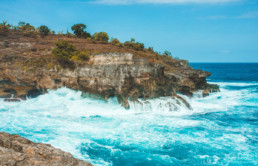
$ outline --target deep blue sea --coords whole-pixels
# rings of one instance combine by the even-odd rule
[[[142,101],[143,105],[131,103],[132,108],[128,110],[122,108],[115,99],[105,101],[81,97],[81,92],[68,89],[64,87],[57,90],[50,90],[47,94],[18,103],[9,103],[0,98],[0,131],[21,135],[33,141],[47,143],[71,153],[76,157],[90,162],[96,165],[112,165],[116,166],[137,165],[141,166],[168,165],[245,165],[258,165],[258,63],[243,64],[229,63],[191,63],[195,69],[202,69],[213,73],[207,80],[220,85],[221,91],[204,98],[201,97],[201,93],[196,93],[192,100],[185,97],[191,104],[194,109],[190,110],[178,104],[176,109],[171,107],[172,103],[177,103],[173,99],[165,97],[146,101]]]

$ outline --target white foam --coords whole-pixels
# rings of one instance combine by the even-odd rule
[[[216,122],[205,119],[193,119],[188,115],[203,114],[214,112],[227,111],[234,107],[244,104],[255,104],[254,102],[246,100],[255,97],[247,90],[228,90],[222,87],[221,92],[213,93],[209,96],[204,98],[194,98],[190,99],[183,95],[179,95],[190,103],[193,109],[189,110],[181,100],[168,97],[162,97],[157,99],[145,100],[140,99],[141,104],[136,102],[130,102],[131,109],[127,110],[120,106],[115,97],[107,101],[80,97],[82,92],[63,88],[56,90],[51,90],[47,93],[36,98],[16,103],[11,103],[0,101],[0,109],[7,110],[0,113],[1,120],[0,125],[3,130],[13,133],[21,133],[30,135],[27,137],[35,141],[50,143],[54,146],[70,152],[76,157],[82,159],[86,159],[96,165],[109,165],[112,164],[102,159],[92,159],[88,154],[81,154],[78,148],[83,144],[89,144],[93,143],[98,146],[109,150],[111,154],[121,153],[121,149],[101,142],[100,140],[104,140],[110,143],[116,143],[121,146],[136,147],[140,149],[158,149],[162,147],[179,141],[183,144],[191,144],[196,143],[213,145],[216,149],[223,148],[223,144],[227,144],[231,146],[238,146],[240,150],[248,150],[249,147],[245,146],[248,138],[241,134],[224,134],[215,138],[209,137],[210,133],[206,130],[222,130],[228,132],[239,132],[244,133],[252,130],[245,127],[236,129],[229,126],[221,128]],[[208,158],[211,164],[217,164],[221,159],[217,156],[199,155],[201,159]],[[198,127],[207,129],[191,133],[191,128],[198,128]],[[184,129],[189,129],[184,132],[180,132]],[[165,154],[161,157],[167,158]]]
[[[203,90],[200,90],[196,92],[193,92],[193,97],[196,98],[202,98],[203,96],[202,92],[203,94]]]
[[[248,83],[244,82],[246,83],[241,82],[237,83],[233,82],[209,82],[207,83],[214,84],[218,84],[220,86],[240,86],[238,87],[245,86],[249,86],[258,85],[258,83],[256,82],[252,82]]]

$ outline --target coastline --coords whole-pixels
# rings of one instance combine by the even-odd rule
[[[88,163],[88,162],[76,159],[69,153],[56,148],[48,144],[38,143],[34,143],[31,141],[18,135],[12,135],[7,133],[1,132],[0,133],[0,165],[7,165],[14,166],[18,165],[20,166],[24,165],[29,166],[40,166],[49,165],[64,166],[62,165],[71,166],[92,166],[92,164]]]

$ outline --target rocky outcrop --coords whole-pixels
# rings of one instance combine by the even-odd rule
[[[1,70],[0,75],[0,93],[1,97],[8,97],[12,96],[20,98],[25,98],[26,96],[33,97],[39,94],[46,92],[47,89],[56,89],[65,86],[77,90],[84,91],[83,96],[97,97],[105,99],[116,96],[121,104],[125,107],[129,108],[128,100],[134,100],[138,98],[153,98],[163,96],[173,96],[177,92],[182,93],[187,95],[191,95],[193,91],[200,89],[207,89],[208,85],[206,82],[206,77],[211,73],[198,71],[189,68],[185,69],[186,74],[181,73],[171,73],[165,74],[163,65],[149,63],[143,58],[138,58],[130,53],[108,53],[106,54],[98,54],[91,58],[91,65],[77,66],[73,70],[69,69],[58,68],[54,66],[50,69],[43,67],[23,69],[17,69],[17,66],[13,65],[8,65],[8,61],[4,61],[3,57],[0,66]]]
[[[81,160],[76,159],[69,153],[53,147],[51,145],[39,143],[33,143],[33,142],[18,135],[11,135],[6,133],[0,132],[0,165],[3,166],[48,166],[52,165],[59,166],[92,166],[92,164],[86,162]]]
[[[213,91],[218,91],[218,86],[207,84],[206,79],[211,73],[199,70],[194,70],[188,65],[187,61],[181,60],[176,60],[159,63],[155,62],[151,62],[149,57],[139,57],[132,53],[121,53],[117,52],[107,53],[99,53],[92,57],[87,64],[75,63],[73,69],[64,68],[60,67],[56,61],[49,61],[50,58],[46,55],[38,55],[34,56],[28,55],[24,55],[23,50],[33,50],[35,46],[32,41],[35,39],[26,40],[22,42],[17,39],[13,39],[9,42],[4,41],[0,46],[0,97],[8,98],[12,97],[25,99],[27,97],[34,97],[47,91],[47,89],[56,89],[65,86],[69,88],[82,91],[84,96],[106,99],[116,96],[118,100],[124,107],[129,108],[129,100],[135,101],[139,98],[154,98],[162,96],[173,96],[177,93],[181,93],[190,96],[197,90],[204,90],[206,95]],[[39,46],[44,45],[41,41]],[[40,54],[44,51],[39,51]]]

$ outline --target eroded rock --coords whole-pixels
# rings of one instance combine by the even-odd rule
[[[0,132],[0,165],[3,166],[53,166],[88,166],[92,166],[92,164],[86,162],[78,159],[76,159],[69,153],[53,147],[53,146],[46,144],[38,143],[34,143],[31,141],[18,135],[13,135],[6,133]]]
[[[40,94],[44,93],[48,89],[56,89],[65,86],[69,88],[82,91],[90,96],[98,96],[98,98],[108,99],[110,97],[117,97],[122,106],[129,108],[128,98],[134,99],[141,98],[154,98],[164,96],[173,96],[177,92],[190,96],[192,95],[192,92],[201,89],[209,89],[208,85],[205,77],[211,73],[198,71],[185,67],[185,71],[180,73],[165,73],[163,65],[149,63],[146,59],[136,57],[130,53],[109,53],[107,54],[98,54],[91,58],[92,65],[76,66],[74,70],[54,67],[50,69],[44,67],[40,67],[33,70],[25,71],[21,69],[17,69],[17,66],[8,65],[6,68],[4,63],[0,63],[0,65],[3,69],[0,73],[0,96],[10,96],[10,94],[17,98],[35,97]]]
[[[56,89],[65,86],[72,89],[82,91],[84,96],[105,99],[112,97],[116,97],[123,107],[130,108],[128,99],[136,101],[139,98],[148,99],[166,96],[173,96],[179,93],[189,96],[193,96],[193,92],[200,90],[212,92],[218,91],[219,87],[211,85],[206,82],[206,77],[210,76],[211,73],[200,70],[195,70],[190,67],[187,61],[173,59],[161,61],[155,61],[155,55],[149,56],[141,56],[128,52],[119,52],[99,53],[91,56],[90,62],[84,63],[73,62],[73,69],[62,68],[51,54],[51,50],[54,46],[54,42],[58,36],[47,37],[37,40],[31,36],[25,37],[22,33],[16,32],[4,32],[0,39],[4,41],[8,40],[10,44],[8,48],[0,44],[0,97],[9,98],[11,97],[23,99],[27,97],[35,97],[48,91],[46,89]],[[97,44],[93,46],[101,50],[101,47],[114,47],[107,44]],[[79,39],[74,39],[78,46],[82,45],[83,41]],[[87,43],[89,46],[94,44]]]

